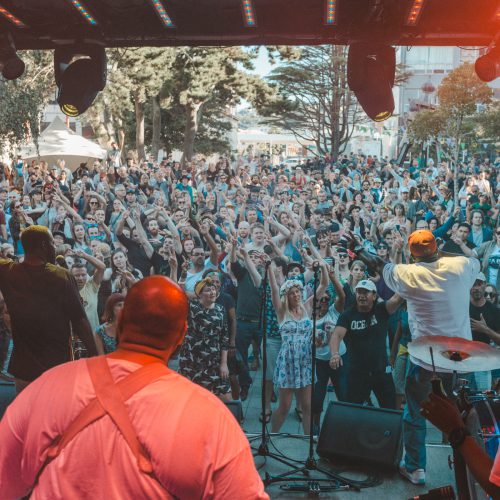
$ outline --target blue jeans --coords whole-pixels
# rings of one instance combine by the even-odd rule
[[[409,361],[407,365],[406,384],[405,390],[406,402],[403,414],[403,435],[405,451],[405,455],[404,460],[406,469],[410,472],[420,469],[426,469],[426,450],[425,446],[426,434],[426,419],[420,415],[421,404],[428,396],[432,390],[431,382],[432,372],[425,369]],[[452,383],[453,374],[449,373],[439,373],[444,389],[448,396],[452,395]]]
[[[253,322],[237,319],[236,347],[242,358],[244,367],[239,375],[239,379],[240,387],[248,389],[252,382],[252,378],[250,377],[248,363],[248,350],[253,340],[257,340],[259,346],[262,340],[262,333],[259,322]]]

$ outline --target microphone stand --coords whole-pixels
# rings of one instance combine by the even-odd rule
[[[266,305],[267,301],[268,276],[268,272],[270,264],[270,259],[265,264],[264,274],[262,282],[261,307],[260,326],[263,334],[262,339],[262,378],[261,401],[261,418],[262,422],[261,429],[261,441],[257,449],[252,447],[254,457],[258,456],[269,457],[274,459],[290,467],[294,465],[277,454],[269,452],[268,442],[271,438],[266,438],[266,384],[267,362],[267,319],[266,315],[267,309]]]
[[[316,341],[317,319],[317,295],[318,277],[320,268],[318,263],[313,264],[314,277],[313,308],[312,317],[313,321],[312,336],[312,375],[311,386],[310,407],[311,415],[309,421],[309,454],[302,467],[295,467],[291,470],[277,476],[272,476],[267,473],[264,482],[266,486],[276,482],[290,481],[295,482],[299,481],[304,482],[304,477],[293,477],[293,474],[301,473],[309,477],[309,471],[316,471],[327,477],[319,479],[308,477],[306,484],[286,485],[282,487],[288,491],[304,491],[316,494],[322,492],[337,490],[351,490],[360,491],[360,488],[354,482],[335,473],[324,469],[318,466],[317,461],[314,456],[314,444],[312,412],[316,370]],[[331,484],[322,487],[321,482],[327,482]]]

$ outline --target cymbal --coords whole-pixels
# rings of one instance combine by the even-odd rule
[[[465,373],[479,371],[488,371],[500,368],[500,350],[481,342],[469,340],[457,337],[435,336],[427,336],[416,339],[408,344],[408,350],[411,355],[417,359],[431,366],[432,362],[429,346],[433,348],[434,362],[436,368],[450,370]]]

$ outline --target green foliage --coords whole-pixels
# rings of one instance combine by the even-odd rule
[[[479,134],[482,139],[488,139],[494,142],[500,141],[500,101],[496,101],[483,112],[477,115],[476,121],[479,126]]]
[[[431,140],[437,139],[445,129],[446,125],[446,117],[441,110],[422,110],[415,115],[409,127],[408,132],[410,137],[414,142],[421,143]]]
[[[476,113],[476,104],[490,103],[493,90],[478,78],[471,63],[464,63],[448,74],[442,81],[438,88],[437,92],[441,109],[450,117],[454,119],[458,117],[462,118]]]
[[[12,81],[0,80],[0,151],[5,151],[31,139],[36,145],[40,132],[40,120],[44,108],[55,89],[53,70],[52,53],[45,51],[25,51],[18,53],[26,65],[25,73],[19,79]]]
[[[296,51],[288,52],[282,48],[277,50],[284,58],[284,63],[273,70],[269,78],[270,83],[277,89],[277,96],[272,95],[257,108],[269,124],[280,127],[293,133],[302,144],[312,140],[320,156],[331,152],[336,156],[343,151],[352,134],[354,126],[363,119],[353,93],[349,89],[347,83],[347,50],[344,46],[303,46],[298,54]]]

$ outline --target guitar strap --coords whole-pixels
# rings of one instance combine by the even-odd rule
[[[86,361],[90,376],[97,396],[91,401],[71,423],[64,433],[54,440],[53,444],[48,447],[44,462],[38,472],[34,484],[36,485],[41,475],[45,469],[80,432],[92,423],[107,415],[110,417],[123,436],[129,447],[135,456],[139,470],[158,481],[154,473],[150,459],[145,449],[138,439],[129,417],[125,402],[136,393],[168,372],[166,365],[160,362],[156,362],[143,366],[116,383],[113,379],[105,356],[100,356],[87,359]]]

